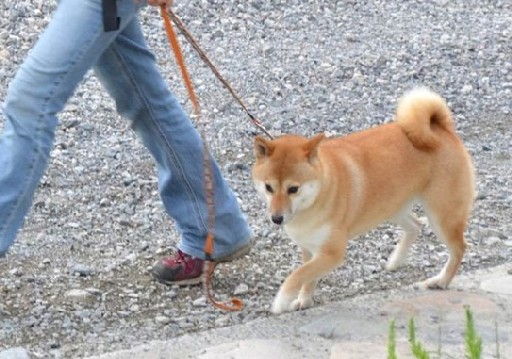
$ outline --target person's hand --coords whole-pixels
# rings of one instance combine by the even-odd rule
[[[156,6],[160,6],[164,5],[167,7],[171,7],[173,3],[173,0],[147,0],[147,2],[149,5]]]

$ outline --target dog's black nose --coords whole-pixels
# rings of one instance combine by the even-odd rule
[[[282,224],[283,220],[284,219],[282,215],[272,215],[271,219],[274,223],[279,225]]]

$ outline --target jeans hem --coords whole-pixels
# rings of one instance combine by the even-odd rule
[[[224,250],[221,252],[214,251],[213,260],[221,259],[230,255],[236,252],[249,244],[253,240],[253,236],[249,235],[244,241],[237,245],[229,248],[229,250]],[[204,250],[198,250],[192,247],[185,244],[181,241],[178,246],[178,249],[187,254],[200,259],[205,260],[205,254]],[[215,249],[215,244],[214,247]]]

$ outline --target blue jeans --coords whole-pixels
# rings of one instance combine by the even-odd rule
[[[166,211],[174,220],[182,237],[179,248],[186,253],[200,258],[204,257],[203,247],[207,228],[208,212],[205,201],[202,144],[200,136],[176,99],[168,89],[156,66],[155,59],[144,39],[138,17],[140,2],[132,0],[118,0],[118,15],[121,19],[120,30],[104,33],[102,19],[101,0],[61,0],[50,23],[18,71],[8,89],[3,109],[6,121],[0,139],[0,256],[4,255],[13,242],[31,204],[36,187],[47,166],[57,124],[57,115],[89,69],[93,68],[109,94],[115,99],[118,112],[129,120],[132,128],[140,137],[156,161],[158,172],[159,190]],[[223,178],[214,160],[215,200],[215,247],[214,258],[222,258],[248,243],[251,233],[234,195]]]

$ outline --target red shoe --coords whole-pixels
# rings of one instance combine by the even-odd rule
[[[154,278],[161,282],[168,284],[191,285],[200,283],[202,279],[204,260],[189,255],[179,250],[173,255],[162,259],[154,265],[151,271]],[[253,237],[249,242],[230,254],[220,258],[213,260],[218,263],[229,262],[244,256],[250,252],[255,242]]]
[[[152,269],[152,274],[154,278],[162,282],[169,284],[188,285],[192,285],[200,283],[202,278],[203,268],[204,261],[198,258],[189,255],[179,250],[174,255],[161,259]]]

